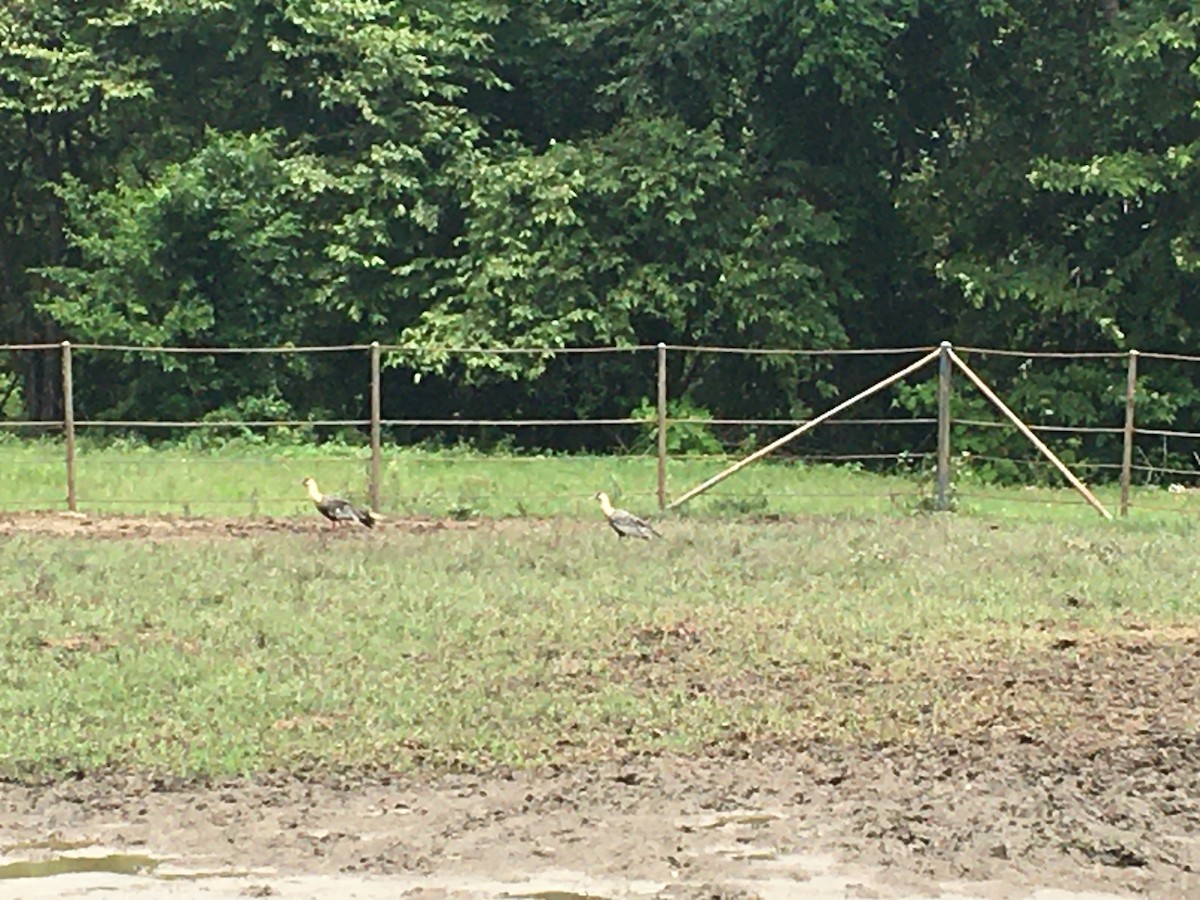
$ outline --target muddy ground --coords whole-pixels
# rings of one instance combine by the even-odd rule
[[[921,748],[776,747],[739,758],[726,754],[700,758],[638,758],[558,771],[343,780],[335,785],[273,778],[185,789],[133,779],[80,780],[43,787],[0,786],[0,819],[9,857],[45,858],[64,846],[87,844],[168,861],[187,870],[251,872],[240,890],[282,895],[288,875],[403,876],[400,893],[423,897],[516,896],[512,884],[548,885],[526,894],[550,897],[635,895],[674,898],[818,896],[817,887],[835,885],[849,897],[935,896],[947,893],[1000,897],[1028,896],[1038,887],[1186,897],[1200,892],[1194,870],[1200,862],[1200,750],[1194,737],[1149,730],[1108,747],[1080,752],[1023,735]],[[0,895],[14,896],[17,883],[0,881]]]
[[[447,774],[325,776],[312,782],[281,774],[216,785],[182,785],[116,775],[39,786],[0,784],[0,861],[53,859],[68,851],[146,856],[143,874],[6,879],[0,867],[0,897],[111,896],[137,883],[139,896],[250,896],[542,897],[551,900],[594,897],[724,898],[974,896],[997,897],[1057,896],[1051,890],[1174,897],[1200,897],[1200,744],[1195,726],[1200,680],[1200,632],[1192,628],[1157,631],[1132,624],[1123,635],[1048,637],[1044,652],[1018,660],[981,660],[973,675],[976,691],[1026,698],[1052,692],[1070,697],[1080,715],[1054,730],[1030,730],[1019,702],[958,738],[890,746],[828,745],[802,739],[736,742],[690,757],[631,757],[536,771]],[[106,519],[102,525],[52,517],[53,529],[103,529],[104,534],[184,533],[195,524]],[[447,523],[393,523],[391,527],[450,527]],[[204,526],[232,531],[249,526],[232,521]],[[196,873],[229,876],[210,882]]]

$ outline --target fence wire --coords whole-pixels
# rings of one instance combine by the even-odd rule
[[[314,418],[117,418],[73,416],[71,420],[0,419],[0,438],[41,430],[41,446],[66,438],[71,447],[77,431],[94,435],[75,458],[14,456],[0,440],[0,486],[11,487],[0,500],[4,509],[61,504],[59,484],[22,487],[13,472],[36,469],[43,480],[69,470],[78,481],[79,501],[90,507],[139,508],[162,506],[304,509],[305,499],[268,483],[230,496],[182,496],[205,490],[204,479],[192,479],[187,472],[243,469],[250,480],[256,471],[248,460],[214,457],[204,438],[185,458],[126,455],[102,449],[112,432],[192,433],[244,431],[254,436],[243,451],[271,454],[274,429],[343,429],[343,438],[362,443],[361,455],[322,462],[318,457],[285,456],[258,463],[261,470],[277,469],[293,482],[298,471],[323,470],[342,487],[418,508],[451,507],[465,514],[501,499],[512,512],[545,501],[583,503],[593,490],[539,475],[495,475],[496,457],[448,453],[409,458],[392,451],[392,440],[442,439],[474,429],[496,442],[519,432],[619,429],[604,434],[622,452],[616,455],[505,455],[504,467],[515,472],[571,465],[627,498],[643,500],[681,491],[690,479],[703,477],[764,441],[811,420],[792,416],[711,417],[672,413],[660,392],[658,415],[573,417],[556,415],[519,417],[391,416],[377,380],[370,387],[371,414]],[[900,473],[908,480],[903,489],[867,486],[860,490],[798,490],[784,478],[740,475],[737,487],[716,486],[704,502],[753,512],[771,504],[843,499],[925,502],[937,459],[937,418],[931,402],[908,401],[893,415],[881,415],[897,405],[881,394],[864,407],[862,415],[832,419],[794,446],[783,448],[773,468],[787,473],[797,466],[856,465],[884,476]],[[931,353],[933,347],[803,349],[680,344],[639,344],[581,347],[468,347],[365,343],[256,347],[145,346],[98,343],[31,343],[0,344],[0,352],[41,352],[64,356],[69,369],[72,350],[96,359],[105,355],[286,355],[360,353],[372,360],[371,370],[390,357],[531,356],[549,358],[639,354],[647,361],[644,394],[654,399],[654,358],[662,379],[662,360],[701,357],[781,357],[812,361],[810,373],[834,374],[842,397],[899,364],[894,358]],[[1179,444],[1200,438],[1200,432],[1172,429],[1169,422],[1152,419],[1132,427],[1066,419],[1061,411],[1035,410],[1013,405],[1031,430],[1047,440],[1069,441],[1071,468],[1103,477],[1118,473],[1129,482],[1137,509],[1177,509],[1141,501],[1162,494],[1155,484],[1167,478],[1200,480],[1200,456],[1193,470]],[[1128,352],[1031,351],[966,346],[954,348],[1004,397],[1032,367],[1075,361],[1102,367],[1109,390],[1094,402],[1110,411],[1109,422],[1122,416]],[[1004,441],[1018,441],[1013,424],[979,415],[980,401],[963,406],[969,388],[956,379],[951,416],[953,441],[994,431]],[[1049,460],[1014,455],[1023,444],[994,444],[970,454],[971,465],[1013,466],[1053,479]],[[475,472],[429,486],[403,483],[402,469],[429,469]],[[1072,503],[1076,501],[1007,494],[985,497],[965,484],[959,496],[1017,503]],[[708,433],[723,453],[696,453],[685,443],[664,447],[657,434],[661,426],[671,440],[699,441]],[[1200,356],[1143,351],[1137,360],[1181,364],[1200,363]],[[119,495],[105,485],[106,472],[128,472]],[[145,489],[150,474],[175,485],[170,492]],[[861,438],[826,439],[837,428],[864,432]],[[810,392],[809,405],[819,411],[824,394]],[[653,485],[654,467],[665,470],[667,482]],[[1123,444],[1131,454],[1129,462],[1115,460]],[[868,366],[856,374],[849,364]]]

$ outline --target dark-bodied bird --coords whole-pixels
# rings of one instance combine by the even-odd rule
[[[322,495],[313,477],[305,477],[301,483],[306,489],[317,510],[332,523],[336,526],[339,522],[356,521],[369,528],[373,527],[378,517],[370,509],[357,507],[344,498]]]
[[[594,499],[598,500],[601,508],[610,525],[621,539],[627,536],[648,540],[653,536],[662,537],[660,533],[654,529],[650,523],[624,509],[614,508],[607,494],[602,491],[594,495]]]

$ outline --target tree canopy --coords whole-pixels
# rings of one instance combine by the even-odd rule
[[[945,1],[638,0],[69,0],[10,0],[0,14],[0,340],[227,346],[383,341],[418,346],[554,346],[670,342],[813,348],[954,342],[1027,348],[1196,350],[1200,313],[1198,8],[1184,0]],[[338,376],[336,358],[146,357],[86,358],[86,403],[93,414],[200,416],[224,408],[305,417],[364,404],[363,385]],[[389,358],[391,402],[444,415],[480,407],[626,415],[647,393],[639,362],[609,369],[601,392],[592,363],[552,366],[541,355],[456,357],[417,351]],[[682,401],[716,412],[791,413],[820,397],[822,369],[763,356],[757,360],[715,359],[673,374]],[[0,361],[29,419],[60,415],[56,375],[45,354],[12,354]],[[1012,382],[1018,400],[1085,386],[1096,370],[1072,365]],[[1154,376],[1160,417],[1175,417],[1199,398],[1190,378],[1166,366]],[[1120,400],[1100,393],[1071,412],[1081,422]]]

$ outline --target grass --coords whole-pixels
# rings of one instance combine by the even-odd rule
[[[365,498],[369,464],[366,451],[347,448],[243,446],[212,450],[84,447],[78,452],[77,487],[80,509],[93,512],[222,516],[286,516],[307,514],[310,507],[298,482],[312,474],[326,491]],[[593,492],[603,489],[624,505],[647,513],[655,507],[657,461],[651,456],[519,456],[388,448],[384,456],[381,512],[393,515],[446,517],[577,516],[593,514]],[[847,513],[884,514],[911,511],[931,499],[928,475],[901,464],[890,473],[878,474],[842,467],[769,459],[750,466],[685,506],[686,515],[705,517]],[[63,448],[52,442],[0,442],[0,511],[65,508]],[[960,512],[1068,521],[1088,521],[1096,515],[1070,488],[995,488],[980,483],[964,470],[957,486]],[[1152,486],[1135,491],[1135,517],[1157,521],[1200,510],[1200,492],[1172,493]],[[732,457],[674,458],[668,462],[668,497],[678,496],[727,466]],[[1115,513],[1118,504],[1115,486],[1098,488],[1100,499]]]
[[[974,730],[1014,696],[968,691],[971,668],[1029,655],[1063,629],[1102,634],[1121,630],[1131,619],[1161,628],[1193,621],[1200,611],[1200,574],[1191,559],[1195,536],[1188,519],[1153,528],[1124,523],[1010,523],[977,516],[823,516],[762,527],[746,521],[674,520],[661,543],[620,543],[600,524],[569,521],[505,522],[422,532],[287,533],[129,540],[15,534],[0,543],[0,777],[31,779],[118,768],[193,777],[226,776],[260,771],[513,765],[659,750],[689,751],[733,740],[900,740]],[[1031,695],[1030,721],[1069,723],[1078,712],[1068,695]]]

